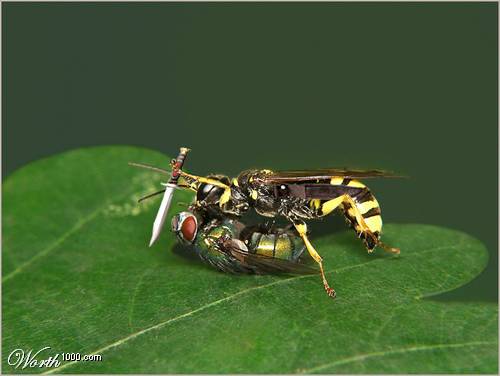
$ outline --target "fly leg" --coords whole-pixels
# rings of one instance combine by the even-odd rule
[[[292,222],[303,241],[311,257],[319,264],[321,275],[325,290],[330,297],[335,298],[336,294],[335,290],[329,285],[324,273],[323,264],[323,260],[321,256],[317,252],[313,246],[310,242],[307,236],[307,226],[305,222],[296,220]]]

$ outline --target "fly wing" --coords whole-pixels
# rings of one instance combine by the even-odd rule
[[[331,168],[329,169],[304,170],[274,171],[263,177],[264,182],[275,183],[287,182],[310,181],[329,179],[333,177],[342,177],[354,179],[363,178],[401,178],[402,176],[389,171],[375,169],[371,170],[343,169]]]
[[[228,239],[221,243],[218,247],[220,251],[230,255],[245,267],[258,274],[271,274],[275,273],[294,274],[315,274],[320,273],[318,269],[312,266],[299,261],[295,262],[271,257],[263,255],[253,254],[249,253],[245,248],[247,247],[241,241],[233,239]]]

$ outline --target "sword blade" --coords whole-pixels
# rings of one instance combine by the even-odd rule
[[[176,185],[174,184],[169,183],[165,184],[165,188],[166,187],[159,210],[158,211],[153,225],[152,236],[149,244],[150,248],[158,238],[162,230],[165,219],[166,219]]]

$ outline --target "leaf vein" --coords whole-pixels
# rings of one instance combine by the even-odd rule
[[[21,264],[15,269],[11,272],[2,278],[2,284],[9,280],[29,266],[35,261],[40,258],[48,254],[58,247],[61,244],[69,237],[76,232],[95,217],[99,214],[102,209],[101,206],[86,216],[76,222],[75,225],[63,234],[50,245],[36,254],[25,262]]]
[[[358,362],[362,362],[371,358],[382,357],[392,355],[408,353],[420,351],[427,351],[445,349],[467,347],[496,345],[498,343],[494,341],[473,341],[471,342],[446,344],[440,343],[441,344],[424,345],[414,346],[392,350],[390,349],[383,351],[369,353],[348,357],[332,362],[331,362],[307,369],[301,371],[300,373],[308,374],[341,365]]]
[[[128,312],[128,321],[131,332],[133,332],[133,324],[132,326],[133,320],[133,316],[135,304],[136,297],[139,289],[146,275],[150,273],[151,271],[150,269],[146,269],[141,275],[133,290],[132,296],[130,300]]]
[[[226,297],[213,301],[197,308],[167,320],[143,329],[131,334],[116,341],[97,350],[93,351],[90,355],[94,355],[101,354],[111,349],[119,346],[141,335],[160,328],[182,319],[188,317],[212,307],[234,299],[240,296],[254,291],[300,279],[309,278],[317,275],[315,274],[311,275],[307,274],[279,280],[273,282],[244,289]],[[385,260],[385,258],[379,258],[374,260],[370,260],[359,264],[351,265],[328,271],[324,274],[336,273],[360,267],[379,261]],[[459,244],[454,245],[442,246],[432,248],[419,252],[412,253],[406,257],[416,256],[427,253],[436,251],[442,249],[457,248]],[[43,374],[50,374],[61,370],[77,363],[75,360],[64,364],[56,369],[51,369]]]
[[[68,238],[79,230],[85,225],[91,221],[107,207],[111,202],[115,202],[120,200],[132,193],[135,190],[128,190],[122,195],[120,195],[118,199],[110,202],[106,201],[91,212],[86,216],[80,219],[67,231],[60,236],[51,244],[17,267],[11,272],[2,278],[2,283],[6,282],[21,272],[27,267],[31,265],[33,262],[42,257],[45,256],[54,250],[59,246],[65,242]]]

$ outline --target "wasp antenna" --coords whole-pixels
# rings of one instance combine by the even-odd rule
[[[170,175],[171,173],[170,171],[157,167],[146,164],[133,162],[128,162],[128,163],[130,166],[142,168],[151,170],[159,173],[166,174]]]
[[[147,195],[143,197],[138,200],[139,203],[149,198],[153,197],[162,193],[165,192],[165,189],[158,191]]]

